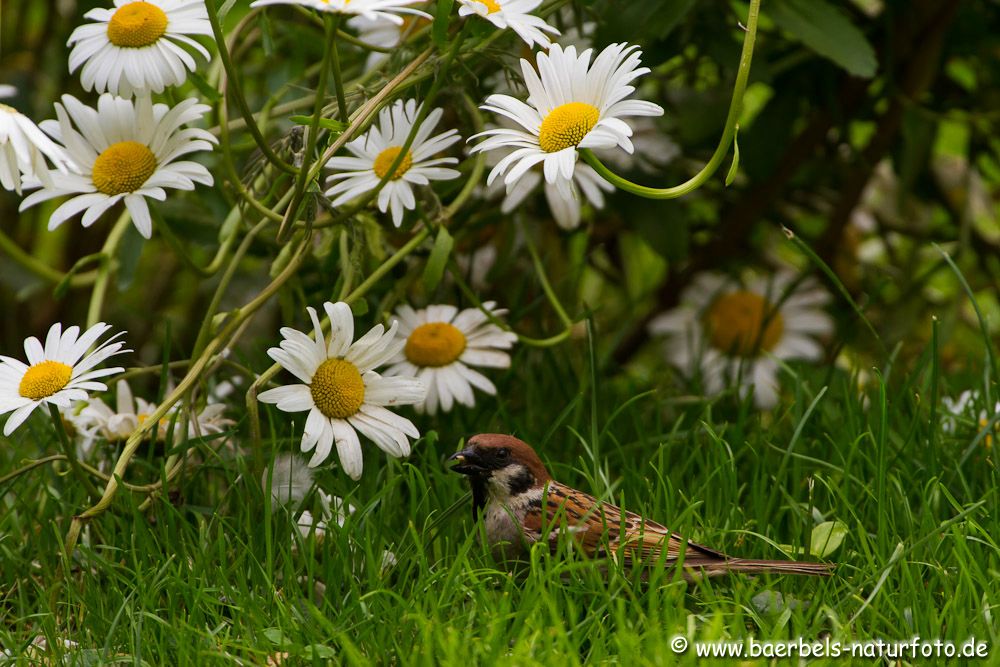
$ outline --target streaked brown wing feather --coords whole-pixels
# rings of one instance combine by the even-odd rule
[[[525,537],[531,542],[547,539],[551,549],[555,550],[560,533],[560,526],[567,526],[574,539],[587,555],[597,557],[623,557],[627,565],[636,562],[657,563],[666,549],[666,562],[676,561],[683,552],[685,561],[703,564],[709,561],[724,561],[728,558],[723,554],[696,543],[688,542],[662,525],[608,503],[604,503],[589,495],[553,481],[549,485],[541,503],[529,508],[524,520]]]

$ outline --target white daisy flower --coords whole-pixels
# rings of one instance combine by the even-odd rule
[[[497,177],[504,176],[506,185],[513,184],[535,165],[541,163],[546,182],[553,183],[560,179],[566,183],[572,178],[578,157],[578,148],[620,148],[632,153],[632,128],[621,118],[633,116],[660,116],[664,109],[650,102],[626,99],[635,90],[630,82],[650,70],[639,66],[642,52],[636,47],[622,43],[609,45],[590,63],[593,50],[587,49],[578,55],[575,47],[552,46],[548,53],[539,53],[537,57],[538,73],[527,60],[521,59],[522,72],[529,95],[527,104],[508,95],[492,94],[481,108],[512,120],[521,126],[517,129],[499,128],[489,129],[472,137],[485,139],[473,148],[474,152],[514,148],[490,172],[486,183],[491,184]]]
[[[49,219],[48,228],[53,229],[83,210],[82,225],[89,228],[104,212],[123,200],[137,229],[147,240],[152,234],[152,224],[146,197],[163,201],[166,197],[165,188],[193,190],[196,184],[213,185],[213,178],[204,165],[176,158],[198,151],[210,150],[217,141],[207,130],[182,127],[202,117],[210,109],[193,98],[183,101],[171,108],[164,104],[153,104],[148,96],[131,101],[106,94],[99,97],[97,110],[85,105],[70,95],[63,95],[61,104],[55,104],[58,121],[44,121],[41,128],[65,146],[80,173],[76,174],[50,173],[52,184],[28,196],[19,207],[21,211],[41,202],[68,195],[74,195],[54,211]]]
[[[530,47],[537,45],[543,48],[549,48],[552,42],[545,33],[560,35],[559,30],[546,22],[541,18],[530,13],[542,4],[542,0],[459,0],[459,16],[477,15],[486,19],[500,30],[511,29]]]
[[[379,48],[393,49],[401,45],[403,32],[407,27],[407,23],[401,24],[384,19],[369,19],[362,16],[357,16],[347,20],[347,25],[358,32],[358,38],[363,42]],[[379,51],[371,51],[367,57],[364,70],[368,72],[389,57],[390,54]]]
[[[339,529],[344,527],[348,517],[356,513],[356,508],[342,498],[328,494],[321,490],[317,490],[317,494],[320,504],[320,509],[316,516],[309,510],[303,510],[298,516],[295,521],[300,536],[304,540],[313,532],[316,543],[322,543],[325,539],[327,531],[334,525]],[[380,572],[384,574],[398,563],[396,555],[391,550],[383,550],[380,562]],[[355,544],[350,544],[350,552],[352,556],[359,555],[360,551]],[[293,544],[293,551],[297,548]]]
[[[276,510],[280,506],[296,507],[306,498],[314,483],[313,471],[303,458],[295,454],[282,453],[275,456],[272,467],[263,472],[261,481],[262,489],[266,492],[270,486],[272,510]]]
[[[2,434],[8,436],[29,417],[35,408],[48,403],[64,410],[74,402],[88,399],[88,391],[107,391],[106,385],[96,379],[122,372],[122,367],[95,369],[97,365],[115,355],[131,351],[124,349],[124,342],[115,340],[125,333],[116,334],[88,353],[90,349],[112,326],[99,322],[81,334],[79,326],[72,326],[63,331],[61,323],[50,326],[44,345],[35,337],[29,337],[24,343],[27,364],[13,358],[0,355],[0,415],[10,413]]]
[[[596,209],[603,209],[605,202],[604,193],[613,191],[614,187],[598,175],[589,165],[579,164],[574,171],[572,179],[566,181],[561,179],[553,183],[545,181],[540,168],[536,167],[531,169],[515,182],[505,185],[496,180],[489,187],[490,193],[503,192],[504,198],[501,204],[501,213],[510,214],[541,186],[545,187],[544,192],[550,210],[557,223],[561,228],[569,230],[574,229],[580,225],[583,202],[580,195]],[[503,158],[490,153],[487,157],[487,164],[494,163]]]
[[[290,327],[280,329],[284,338],[279,347],[269,349],[267,354],[304,383],[276,388],[259,394],[259,400],[276,405],[278,409],[287,412],[309,412],[301,444],[302,452],[315,451],[309,464],[313,468],[327,459],[334,444],[345,472],[355,480],[361,477],[363,461],[358,431],[392,457],[403,457],[410,454],[409,438],[419,438],[419,432],[410,421],[390,411],[385,407],[420,403],[427,391],[419,379],[403,377],[382,377],[373,370],[393,358],[406,343],[395,339],[397,322],[387,332],[380,323],[354,342],[354,320],[349,306],[342,302],[334,304],[324,303],[324,309],[331,322],[330,341],[325,341],[315,309],[307,308],[315,330],[315,339]]]
[[[413,99],[404,102],[399,100],[389,108],[382,108],[377,126],[373,126],[367,134],[348,143],[346,147],[355,157],[333,157],[327,162],[326,167],[336,170],[348,170],[328,176],[327,183],[338,182],[325,193],[333,199],[332,206],[338,206],[374,189],[387,173],[401,151],[421,109]],[[456,129],[429,137],[444,112],[438,107],[430,112],[415,134],[413,142],[394,173],[379,193],[377,203],[381,212],[391,209],[393,224],[399,228],[405,211],[415,208],[413,185],[427,185],[433,180],[447,180],[459,177],[459,172],[439,165],[458,163],[457,157],[431,158],[461,139]]]
[[[69,68],[71,73],[82,66],[81,79],[84,91],[108,92],[125,97],[151,92],[160,93],[168,86],[180,85],[186,80],[187,72],[195,70],[195,60],[185,47],[195,50],[206,59],[210,58],[208,51],[189,35],[213,35],[204,0],[114,0],[115,9],[93,9],[83,16],[94,21],[76,28],[67,43],[73,47],[69,57]]]
[[[758,279],[743,282],[715,273],[700,273],[681,295],[681,304],[675,309],[656,317],[650,324],[650,333],[667,336],[665,348],[669,361],[690,377],[699,376],[707,396],[717,394],[731,383],[738,383],[743,396],[752,386],[756,405],[761,409],[770,409],[777,404],[779,387],[778,376],[780,361],[797,359],[815,361],[823,357],[823,347],[817,339],[833,333],[833,321],[823,308],[830,296],[814,279],[806,278],[787,294],[797,276],[789,272],[780,272],[770,280]]]
[[[141,398],[134,397],[128,382],[120,379],[116,384],[116,406],[114,410],[99,398],[91,399],[72,419],[74,425],[87,443],[100,439],[114,442],[127,439],[148,416],[156,410],[156,405]],[[164,418],[157,430],[157,436],[161,439],[165,437],[170,418]]]
[[[21,194],[23,181],[39,180],[50,185],[49,169],[46,158],[62,173],[66,173],[73,167],[69,157],[64,150],[53,142],[36,126],[34,122],[10,106],[0,103],[0,184],[4,189]],[[0,88],[9,88],[12,95],[17,91],[8,85]]]
[[[74,425],[84,438],[85,443],[101,438],[110,442],[125,440],[158,409],[158,405],[134,395],[127,381],[119,380],[116,385],[116,405],[114,410],[98,398],[90,399],[82,410],[72,418]],[[232,424],[232,420],[224,418],[225,404],[209,404],[192,418],[187,427],[187,437],[192,438],[221,433]],[[175,405],[162,417],[153,433],[155,439],[163,441],[170,435],[171,425],[178,422],[174,419],[180,407]]]
[[[681,155],[681,147],[661,130],[652,118],[642,117],[635,120],[632,125],[633,133],[631,138],[636,151],[632,153],[611,149],[595,151],[599,159],[612,169],[620,173],[639,170],[648,174],[657,174],[667,165]]]
[[[383,19],[398,24],[402,24],[404,19],[398,14],[407,14],[416,15],[431,19],[430,15],[425,12],[411,8],[409,5],[420,4],[426,0],[256,0],[249,6],[256,7],[271,5],[291,5],[314,9],[318,11],[333,13],[358,15],[373,20]]]
[[[385,49],[394,49],[402,44],[406,37],[414,31],[417,26],[429,24],[427,20],[420,17],[412,16],[404,17],[402,23],[385,19],[370,19],[363,16],[354,16],[347,21],[347,25],[358,32],[358,38],[366,44]],[[372,69],[389,57],[389,53],[378,51],[370,51],[364,68],[366,72]]]
[[[317,490],[317,496],[320,502],[320,508],[319,515],[315,517],[310,510],[303,510],[299,515],[296,521],[297,527],[303,539],[307,537],[311,532],[315,532],[317,541],[321,541],[325,538],[326,530],[332,521],[339,528],[343,527],[348,517],[356,512],[356,508],[342,498],[328,494],[321,490]]]
[[[391,366],[384,372],[388,376],[418,377],[428,389],[425,402],[416,406],[419,411],[434,414],[440,409],[446,413],[457,403],[470,407],[475,405],[473,387],[491,395],[496,395],[496,388],[488,378],[469,367],[509,368],[510,356],[507,352],[517,340],[516,334],[504,331],[490,321],[484,312],[477,308],[471,308],[460,311],[452,305],[433,305],[418,311],[404,304],[397,311],[400,335],[405,338],[405,346],[390,360]],[[495,303],[487,302],[482,305],[494,316],[503,316],[508,311],[495,308]]]

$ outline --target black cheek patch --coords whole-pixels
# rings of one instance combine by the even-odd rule
[[[533,475],[527,469],[522,467],[519,473],[509,481],[509,493],[512,495],[518,495],[526,491],[535,485],[535,480]]]

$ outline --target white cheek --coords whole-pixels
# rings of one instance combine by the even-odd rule
[[[493,472],[488,481],[491,493],[494,497],[501,498],[505,498],[509,496],[509,490],[514,479],[522,476],[527,471],[523,465],[510,465],[502,469]]]

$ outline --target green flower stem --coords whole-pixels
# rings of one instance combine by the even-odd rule
[[[67,279],[67,274],[52,268],[23,250],[8,236],[0,229],[0,250],[23,268],[38,277],[48,282],[58,284]],[[97,271],[90,271],[69,277],[69,286],[73,288],[85,287],[93,284],[97,276]]]
[[[272,163],[280,169],[291,174],[297,173],[296,169],[276,155],[261,133],[242,91],[241,85],[232,62],[224,34],[222,30],[214,3],[206,3],[207,12],[228,84],[227,87],[235,100],[248,129],[264,156]]]
[[[687,181],[679,185],[666,188],[655,188],[638,185],[616,174],[609,169],[588,149],[581,149],[580,153],[585,162],[595,169],[605,180],[620,189],[645,198],[654,199],[671,199],[683,196],[702,186],[715,172],[725,160],[736,134],[749,74],[756,35],[760,4],[760,0],[751,0],[742,51],[732,98],[727,118],[720,141],[713,155],[703,169]]]
[[[29,460],[26,464],[0,477],[0,495],[6,495],[6,490],[2,487],[18,477],[46,464],[55,462],[68,460],[65,454],[56,454],[33,460]]]
[[[325,51],[315,95],[312,115],[302,161],[294,186],[292,196],[276,236],[278,242],[282,243],[296,218],[307,186],[318,174],[318,169],[309,169],[317,143],[329,75],[336,52],[336,43],[334,38],[336,26],[339,19],[325,18]],[[346,101],[340,112],[346,115]]]
[[[543,264],[540,258],[527,230],[523,230],[523,235],[537,275],[543,291],[556,313],[560,320],[567,329],[571,327],[575,324],[566,312],[554,291],[546,275]]]
[[[332,29],[328,36],[329,42],[330,61],[334,82],[335,92],[337,101],[340,121],[345,123],[349,122],[349,118],[342,77],[337,42],[340,34],[342,34],[339,29],[341,21],[341,14],[334,14],[332,25]]]
[[[81,465],[75,454],[74,447],[65,429],[61,413],[57,407],[50,402],[48,405],[51,418],[66,459],[89,496],[94,497],[99,496],[98,491]]]
[[[110,506],[119,488],[119,484],[143,438],[200,379],[203,372],[216,354],[222,351],[242,328],[243,324],[259,310],[297,271],[311,244],[311,235],[305,234],[293,253],[288,265],[255,297],[241,308],[234,312],[232,317],[220,333],[207,344],[203,352],[191,365],[186,375],[153,413],[129,436],[112,472],[103,494],[97,503],[73,519],[65,540],[66,553],[72,554],[84,523],[106,511]]]
[[[63,461],[69,462],[70,458],[65,454],[55,454],[38,459],[30,460],[24,465],[5,475],[0,478],[0,490],[7,483],[12,481],[18,477],[46,464]],[[110,481],[110,476],[91,466],[77,459],[80,468],[88,474],[105,482]],[[147,487],[123,483],[123,486],[133,491],[143,491]],[[94,497],[98,495],[95,488]]]
[[[441,211],[438,217],[441,224],[445,224],[457,213],[480,184],[485,167],[485,153],[479,152],[473,158],[473,167],[463,187],[450,203]],[[463,94],[462,99],[472,123],[474,133],[478,133],[484,130],[482,119],[474,102],[467,94]]]
[[[342,301],[349,293],[353,285],[354,277],[354,263],[351,261],[349,243],[349,233],[348,229],[343,229],[340,234],[339,245],[341,272],[343,280],[341,290],[338,297],[338,301]]]
[[[87,328],[92,327],[100,321],[104,302],[111,277],[117,267],[115,255],[122,238],[131,225],[131,219],[127,208],[125,208],[109,234],[101,251],[102,258],[100,267],[98,269],[91,295],[87,318]]]

